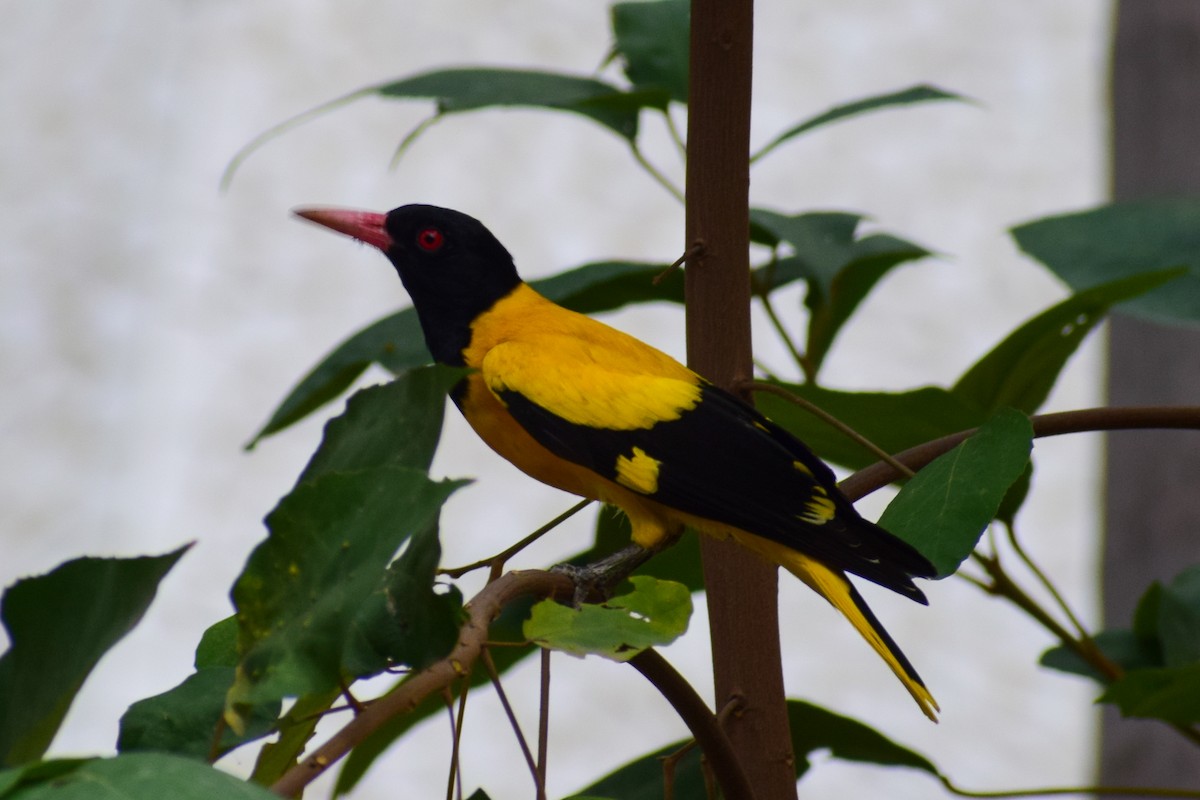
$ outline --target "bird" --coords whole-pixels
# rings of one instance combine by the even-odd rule
[[[733,540],[792,573],[842,613],[895,674],[926,716],[937,722],[938,703],[847,576],[848,572],[923,604],[929,603],[912,578],[936,578],[936,568],[918,550],[860,515],[838,487],[833,471],[799,440],[738,397],[714,385],[667,354],[619,330],[553,303],[521,280],[511,254],[481,222],[465,213],[432,205],[409,204],[384,213],[328,207],[300,207],[295,215],[379,249],[391,261],[412,301],[433,361],[470,370],[449,394],[469,424],[490,448],[532,478],[567,492],[616,506],[628,516],[633,544],[650,552],[673,541],[686,526],[717,538]]]

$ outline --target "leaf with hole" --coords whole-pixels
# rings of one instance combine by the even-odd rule
[[[618,661],[626,661],[648,647],[669,644],[685,632],[692,610],[691,593],[686,586],[670,581],[661,581],[649,576],[632,576],[629,581],[633,589],[615,596],[602,604],[585,604],[578,608],[571,608],[551,600],[545,600],[534,606],[531,616],[524,626],[525,635],[540,646],[579,655],[595,654]]]
[[[1045,401],[1067,361],[1094,327],[1101,321],[1113,305],[1148,292],[1180,276],[1176,269],[1125,278],[1083,290],[1030,319],[1010,334],[962,376],[952,390],[956,396],[989,414],[1006,406],[1031,414]]]

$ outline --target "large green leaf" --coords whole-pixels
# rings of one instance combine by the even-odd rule
[[[4,593],[0,615],[12,646],[0,659],[0,765],[13,766],[40,758],[48,748],[80,687],[101,657],[138,623],[155,595],[159,583],[187,549],[183,547],[161,556],[130,558],[80,558],[62,564],[48,574],[19,581]]]
[[[400,467],[378,467],[350,473],[330,473],[298,485],[266,518],[270,536],[254,550],[232,591],[239,625],[239,648],[242,658],[227,707],[237,715],[248,704],[324,691],[336,687],[343,674],[343,658],[348,639],[356,634],[362,600],[380,588],[386,576],[386,565],[409,536],[435,525],[441,505],[462,482],[433,482],[421,471]]]
[[[1070,356],[1114,304],[1142,294],[1178,277],[1179,271],[1169,270],[1124,278],[1083,290],[1032,318],[1014,331],[963,375],[952,390],[959,398],[990,413],[1006,406],[1028,413],[1034,413],[1045,400]]]
[[[773,385],[799,396],[834,416],[889,453],[896,453],[913,446],[948,434],[978,426],[986,418],[976,409],[941,387],[928,387],[897,393],[871,392],[846,392],[814,386],[768,381]],[[823,459],[855,469],[861,468],[878,461],[878,457],[850,438],[804,408],[766,391],[756,394],[756,403],[762,412],[802,440]]]
[[[880,525],[914,546],[934,564],[940,577],[952,574],[974,548],[980,536],[994,518],[1008,490],[1021,476],[1029,462],[1033,432],[1029,419],[1018,411],[1006,409],[997,413],[973,435],[929,464],[905,485],[880,518]]]
[[[121,716],[117,750],[123,753],[142,751],[166,752],[201,760],[226,753],[230,750],[274,731],[281,704],[279,700],[256,704],[245,712],[245,724],[240,734],[224,726],[216,753],[212,752],[215,733],[221,728],[226,696],[235,679],[235,667],[211,667],[198,670],[177,686],[163,693],[136,702]]]
[[[797,780],[812,767],[810,755],[826,750],[834,758],[846,761],[921,770],[938,777],[940,773],[929,760],[917,753],[894,742],[864,723],[834,713],[804,701],[788,700],[787,706]],[[576,794],[570,796],[570,800],[589,798],[619,798],[623,800],[660,800],[664,795],[663,759],[681,750],[689,742],[681,740],[634,760]],[[694,748],[676,762],[673,775],[675,796],[685,798],[706,796],[699,749]]]
[[[0,793],[2,800],[161,800],[168,798],[175,800],[278,800],[278,796],[263,788],[191,759],[163,753],[134,753],[111,758],[80,761],[57,762],[24,771],[18,782]],[[4,773],[0,773],[0,786],[4,785]]]
[[[1193,565],[1162,587],[1157,610],[1157,629],[1164,665],[1171,667],[1200,663],[1200,565]]]
[[[249,444],[250,449],[261,439],[296,423],[341,394],[373,363],[378,363],[398,374],[406,369],[428,364],[430,359],[415,310],[408,308],[375,322],[344,341],[314,367],[292,390]]]
[[[634,575],[629,580],[633,589],[618,594],[601,604],[586,604],[573,608],[549,599],[535,605],[531,616],[524,626],[525,636],[541,646],[582,656],[594,654],[618,661],[626,661],[649,647],[669,644],[685,632],[692,612],[690,590],[684,585],[647,576]]]
[[[762,209],[751,209],[751,219],[756,228],[769,233],[768,243],[775,245],[786,241],[794,250],[792,255],[755,270],[754,275],[757,290],[763,294],[793,280],[802,279],[809,284],[805,302],[810,311],[805,357],[813,374],[818,370],[838,333],[874,286],[897,265],[929,256],[930,252],[922,247],[887,234],[875,234],[860,238],[855,237],[862,215],[843,212],[815,212],[789,216]]]
[[[348,338],[322,359],[290,392],[250,444],[294,424],[342,393],[374,362],[396,374],[430,363],[430,359],[414,308],[407,308],[374,323]],[[581,313],[594,313],[616,309],[630,304],[662,300],[683,303],[683,280],[680,274],[669,275],[657,286],[652,281],[666,267],[633,262],[597,262],[529,284],[548,298]]]
[[[1116,705],[1124,716],[1131,717],[1160,719],[1180,725],[1192,725],[1200,723],[1200,662],[1181,666],[1132,670],[1110,685],[1100,698],[1100,702]]]
[[[809,118],[786,130],[758,151],[752,158],[752,163],[760,159],[768,153],[782,144],[802,134],[835,122],[872,111],[924,102],[952,100],[957,101],[967,101],[964,96],[943,90],[937,87],[923,84],[897,91],[869,97],[834,107],[822,113]]]
[[[643,107],[665,108],[667,98],[664,92],[629,92],[594,78],[523,69],[463,67],[435,70],[374,86],[373,91],[384,97],[407,99],[423,98],[434,100],[439,114],[479,110],[484,108],[520,106],[572,112],[589,118],[631,141],[637,137],[638,113]]]
[[[1169,322],[1200,322],[1200,200],[1190,198],[1116,203],[1091,210],[1037,220],[1013,228],[1011,232],[1021,249],[1044,264],[1077,292],[1122,278],[1184,266],[1188,273],[1172,283],[1120,304],[1121,311]]]
[[[614,4],[611,9],[616,54],[623,62],[625,75],[639,90],[665,90],[673,101],[688,103],[690,0],[659,0],[655,2],[623,2]]]
[[[304,482],[331,472],[344,472],[380,466],[404,466],[424,470],[429,468],[439,440],[447,391],[462,377],[465,371],[441,367],[426,367],[405,372],[389,383],[364,389],[349,399],[344,413],[327,423],[322,442],[299,479]]]
[[[401,556],[389,566],[386,582],[381,588],[363,600],[343,667],[350,675],[363,676],[375,674],[392,665],[404,665],[416,671],[448,654],[457,640],[462,617],[462,594],[451,584],[442,591],[436,590],[435,583],[441,552],[437,527],[431,527],[413,534]]]
[[[1105,656],[1126,671],[1130,671],[1161,666],[1161,660],[1153,649],[1131,631],[1125,630],[1107,630],[1094,635],[1093,641]],[[1107,682],[1107,678],[1087,661],[1065,646],[1059,645],[1044,651],[1039,660],[1039,664],[1051,669],[1092,678],[1101,682]]]
[[[843,760],[894,767],[904,767],[922,770],[937,776],[939,771],[928,759],[909,749],[897,744],[866,724],[803,701],[788,700],[789,723],[798,778],[812,767],[808,757],[817,752],[828,750],[832,757]]]

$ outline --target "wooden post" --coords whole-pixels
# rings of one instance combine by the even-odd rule
[[[748,239],[749,143],[753,37],[753,0],[693,0],[691,16],[690,84],[686,189],[686,247],[701,247],[700,254],[690,259],[686,270],[687,342],[689,366],[726,389],[752,376]],[[777,569],[735,544],[706,539],[702,546],[714,664],[717,710],[737,702],[737,711],[727,720],[726,731],[758,800],[793,800],[796,796],[794,769],[782,679],[778,624]]]
[[[1155,197],[1197,196],[1200,192],[1200,4],[1194,0],[1124,0],[1119,4],[1113,70],[1113,195],[1118,201]],[[1170,580],[1180,569],[1196,561],[1200,508],[1195,496],[1200,469],[1200,443],[1195,436],[1164,432],[1139,431],[1109,434],[1107,442],[1106,537],[1103,564],[1103,612],[1107,627],[1128,627],[1136,602],[1152,580]],[[1200,332],[1119,316],[1110,325],[1108,393],[1111,405],[1195,405],[1200,395]],[[1200,787],[1200,750],[1159,722],[1121,718],[1117,712],[1106,707],[1101,742],[1100,783],[1110,785]]]

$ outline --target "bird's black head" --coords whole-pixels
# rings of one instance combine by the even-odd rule
[[[462,365],[462,350],[469,344],[471,322],[521,283],[510,254],[481,222],[463,213],[430,205],[405,205],[383,214],[335,209],[299,209],[295,214],[379,248],[391,260],[413,301],[431,354],[440,363]]]

